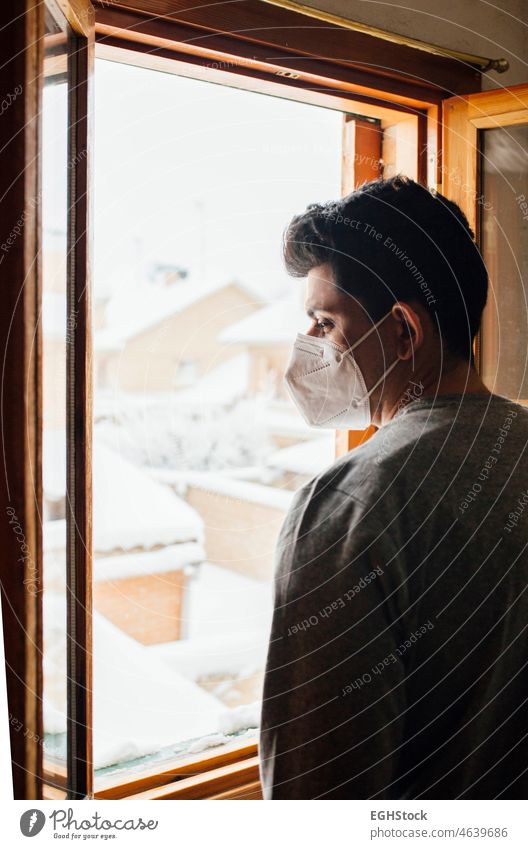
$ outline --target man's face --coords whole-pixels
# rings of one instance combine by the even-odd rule
[[[325,264],[314,268],[308,273],[305,307],[311,323],[306,334],[320,338],[324,338],[336,344],[344,350],[352,345],[368,331],[372,329],[375,322],[369,315],[365,307],[354,297],[338,288],[335,284],[332,268]],[[390,317],[385,321],[354,349],[353,354],[364,376],[367,388],[371,388],[396,357],[396,341]]]

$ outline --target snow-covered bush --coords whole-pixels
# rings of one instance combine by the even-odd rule
[[[243,400],[228,408],[178,408],[177,396],[173,396],[164,402],[144,400],[142,405],[123,404],[117,423],[101,422],[97,425],[98,436],[112,448],[139,465],[177,470],[216,471],[242,467],[262,465],[274,447],[263,422],[262,403],[257,399]]]

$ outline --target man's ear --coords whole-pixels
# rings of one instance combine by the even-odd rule
[[[424,339],[424,332],[423,323],[419,313],[408,303],[397,301],[392,307],[391,313],[396,322],[397,342],[397,352],[400,359],[405,360],[413,359],[419,348],[423,345]]]

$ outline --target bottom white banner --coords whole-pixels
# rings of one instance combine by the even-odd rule
[[[438,801],[372,802],[367,800],[266,802],[258,801],[243,801],[215,804],[214,809],[205,811],[202,806],[213,804],[204,801],[139,802],[111,801],[38,802],[33,806],[27,802],[7,802],[3,800],[3,846],[27,846],[28,839],[35,838],[38,845],[78,844],[97,841],[122,846],[159,846],[228,847],[232,849],[249,846],[268,849],[271,841],[278,847],[324,847],[330,845],[349,847],[379,847],[411,845],[419,847],[461,846],[527,847],[528,838],[523,801]]]

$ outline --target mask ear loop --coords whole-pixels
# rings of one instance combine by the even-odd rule
[[[355,348],[377,328],[391,313],[392,310],[390,310],[367,331],[351,346],[347,349],[341,353],[343,358],[345,354],[352,352],[351,351]]]
[[[399,358],[397,358],[391,365],[381,376],[378,380],[364,396],[359,400],[353,400],[351,404],[352,408],[357,408],[365,399],[369,397],[395,367],[399,363]],[[350,348],[343,352],[343,356],[348,353],[356,347],[371,333],[392,313],[389,311],[377,322],[358,340]]]
[[[395,367],[399,361],[398,357],[392,364],[381,376],[378,380],[364,396],[359,400],[354,399],[351,403],[352,408],[357,408],[366,398],[368,399],[375,390],[385,379]]]

